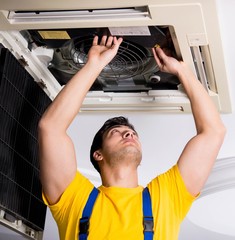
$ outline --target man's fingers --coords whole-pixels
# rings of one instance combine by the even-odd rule
[[[124,38],[120,37],[117,39],[116,37],[116,41],[119,46],[122,42],[124,40],[122,39]],[[116,43],[115,42],[115,44],[116,44]]]
[[[106,43],[106,47],[110,48],[112,46],[114,38],[111,36],[110,36],[107,41]]]
[[[92,46],[93,45],[94,46],[98,45],[98,36],[95,36],[93,40]]]
[[[107,46],[105,47],[109,48],[113,47],[111,48],[120,47],[118,46],[122,43],[123,39],[124,38],[120,37],[117,39],[116,37],[110,36],[109,37],[105,36],[102,37],[100,43],[99,42],[99,37],[97,36],[95,36],[93,40],[93,44],[91,45],[96,46],[98,45],[98,42],[100,46]]]
[[[117,37],[113,37],[113,40],[112,49],[116,48],[117,49],[118,49],[123,40],[123,38],[119,37],[117,40]]]
[[[105,46],[106,44],[107,37],[108,36],[104,35],[101,40],[100,45]]]
[[[156,52],[157,48],[152,48],[152,51],[156,62],[159,67],[161,66],[161,61],[159,57],[157,50]]]

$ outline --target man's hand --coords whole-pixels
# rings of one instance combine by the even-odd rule
[[[170,73],[178,76],[179,72],[180,71],[184,64],[183,62],[179,61],[176,59],[172,57],[168,56],[165,53],[160,47],[155,47],[157,48],[152,48],[153,54],[156,62],[160,70],[160,71]]]
[[[123,39],[110,36],[111,37],[103,36],[100,42],[99,44],[98,41],[98,36],[95,36],[93,40],[93,42],[92,46],[89,51],[88,56],[88,62],[91,62],[99,65],[100,67],[100,63],[102,68],[106,66],[115,56]]]

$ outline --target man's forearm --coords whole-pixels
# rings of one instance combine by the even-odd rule
[[[183,63],[182,62],[182,67],[178,73],[178,76],[188,96],[191,103],[192,112],[194,116],[197,132],[198,133],[200,133],[205,130],[209,130],[211,129],[213,131],[220,130],[220,127],[224,128],[218,112],[216,108],[209,95],[202,85],[196,77],[187,66]]]
[[[45,122],[46,126],[50,128],[50,126],[57,129],[57,131],[62,130],[66,130],[75,117],[79,111],[85,97],[90,88],[102,69],[102,67],[93,64],[88,62],[65,86],[57,96],[49,107],[44,114],[42,118],[41,122]]]

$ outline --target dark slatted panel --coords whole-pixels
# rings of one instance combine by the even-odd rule
[[[8,214],[22,220],[28,225],[32,227],[36,230],[43,230],[45,221],[46,207],[43,203],[41,197],[41,185],[39,179],[38,146],[37,143],[37,124],[42,114],[51,101],[41,88],[36,84],[32,78],[7,49],[2,48],[0,55],[0,208],[4,209]]]

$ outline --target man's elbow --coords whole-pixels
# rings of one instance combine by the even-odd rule
[[[227,129],[226,128],[224,124],[222,122],[221,125],[218,130],[218,134],[219,134],[221,138],[224,138],[226,134]]]
[[[41,135],[44,133],[47,133],[54,129],[52,121],[49,121],[51,120],[43,116],[42,117],[39,121],[38,124],[38,134]]]
[[[66,126],[64,126],[63,122],[60,121],[54,118],[53,118],[46,116],[43,115],[41,119],[39,121],[38,126],[37,128],[39,137],[50,136],[54,136],[54,137],[62,134],[66,134],[67,129]]]
[[[212,144],[212,142],[218,146],[221,146],[224,140],[226,133],[226,128],[222,122],[221,123],[211,126],[209,126],[202,131],[202,134],[206,137],[207,141],[209,140]]]
[[[38,125],[38,131],[40,132],[44,130],[48,127],[48,124],[44,117],[43,117],[39,120]]]
[[[226,133],[226,128],[224,124],[222,122],[220,125],[213,129],[212,130],[212,134],[213,134],[215,139],[218,139],[219,142],[220,140],[221,144],[224,140]]]

